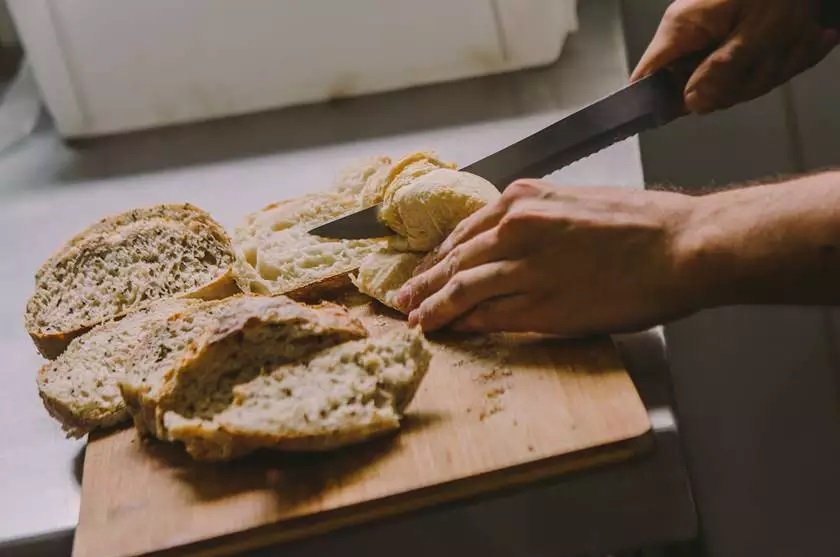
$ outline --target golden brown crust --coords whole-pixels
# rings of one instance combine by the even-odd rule
[[[42,334],[37,332],[29,331],[29,335],[39,353],[46,358],[52,360],[58,357],[66,348],[73,339],[90,330],[92,326],[65,333]]]
[[[287,296],[297,301],[310,303],[333,298],[339,293],[345,290],[352,285],[350,275],[359,269],[352,269],[336,275],[329,276],[295,289],[285,294]]]
[[[261,436],[237,431],[196,429],[188,440],[184,444],[187,451],[194,460],[212,462],[231,460],[259,449],[266,449],[293,452],[325,452],[360,443],[398,431],[400,426],[398,422],[381,422],[369,426],[327,434],[310,435],[298,437]]]

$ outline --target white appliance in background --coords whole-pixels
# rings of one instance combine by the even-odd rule
[[[560,55],[566,36],[577,27],[575,0],[304,0],[8,0],[9,7],[44,99],[63,137],[77,137],[113,133],[326,100],[549,64]]]

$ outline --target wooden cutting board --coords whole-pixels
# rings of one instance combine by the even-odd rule
[[[536,336],[502,335],[490,337],[432,337],[433,357],[430,370],[408,412],[402,433],[329,454],[303,455],[266,452],[225,464],[197,464],[177,445],[139,440],[132,429],[92,436],[86,449],[80,516],[73,549],[74,557],[112,557],[144,554],[221,555],[308,536],[444,502],[482,495],[570,472],[631,457],[650,446],[649,424],[644,406],[609,339],[570,343]],[[373,334],[406,324],[384,310],[366,303],[354,307]]]

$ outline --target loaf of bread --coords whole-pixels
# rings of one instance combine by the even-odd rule
[[[345,308],[332,304],[309,306],[297,303],[286,297],[236,296],[224,300],[208,302],[178,314],[148,336],[136,351],[128,370],[120,382],[120,390],[139,431],[170,441],[164,418],[167,413],[174,412],[183,416],[208,418],[231,403],[233,386],[251,380],[267,367],[298,360],[327,347],[366,336],[366,331],[362,324],[350,316]]]
[[[392,193],[421,176],[433,170],[443,168],[454,169],[456,165],[440,160],[434,152],[419,151],[406,155],[393,164],[388,158],[388,165],[366,176],[361,191],[361,200],[364,207],[384,202]]]
[[[366,255],[379,249],[385,242],[381,239],[343,240],[320,237],[308,233],[309,229],[362,208],[360,197],[365,184],[379,182],[391,161],[384,156],[366,161],[345,171],[332,189],[272,204],[246,218],[244,223],[234,232],[237,259],[235,266],[238,285],[246,292],[271,295],[284,294],[296,299],[310,301],[349,285],[349,273],[355,270]]]
[[[134,352],[147,334],[155,328],[162,326],[169,317],[179,312],[201,304],[198,300],[174,299],[160,300],[146,308],[131,313],[119,320],[98,325],[88,332],[72,340],[65,351],[54,360],[43,366],[37,376],[37,384],[40,396],[48,412],[59,421],[69,437],[80,437],[95,429],[110,427],[130,419],[117,384],[123,377]]]
[[[500,193],[495,186],[481,177],[457,170],[426,153],[416,153],[395,164],[383,187],[382,204],[380,219],[400,236],[391,244],[398,249],[424,252],[432,250],[448,236],[459,222],[483,206],[499,198]]]
[[[422,152],[409,155],[394,164],[386,177],[370,182],[363,191],[371,201],[381,202],[380,219],[398,234],[388,238],[387,248],[367,255],[360,265],[359,272],[350,278],[360,291],[399,311],[394,301],[397,291],[410,278],[426,252],[433,250],[452,232],[459,222],[485,205],[499,199],[500,193],[491,183],[478,176],[455,170],[453,165],[441,161],[432,154]]]
[[[324,451],[359,442],[398,429],[405,409],[413,397],[429,365],[430,355],[418,330],[393,333],[379,338],[369,338],[340,344],[316,353],[306,361],[278,366],[232,388],[232,399],[215,400],[212,412],[167,412],[164,417],[164,425],[170,439],[183,442],[188,452],[197,460],[228,460],[260,448],[297,451]],[[192,390],[189,408],[203,407],[206,395]]]
[[[37,271],[35,278],[35,292],[26,306],[25,323],[27,330],[41,353],[51,359],[61,353],[72,339],[100,323],[121,317],[127,313],[147,306],[156,300],[173,297],[220,298],[237,291],[232,271],[234,256],[230,241],[224,230],[205,212],[191,205],[161,205],[132,211],[104,219],[88,228],[68,242]]]

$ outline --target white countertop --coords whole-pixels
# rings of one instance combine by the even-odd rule
[[[48,125],[10,152],[0,155],[0,281],[4,290],[0,305],[0,352],[3,388],[0,396],[0,542],[75,528],[80,490],[73,468],[84,442],[67,440],[39,403],[33,376],[42,362],[22,327],[23,304],[31,293],[35,268],[70,236],[102,216],[134,207],[162,202],[191,202],[207,210],[226,226],[234,226],[247,213],[273,201],[326,186],[345,163],[362,156],[381,154],[397,155],[418,149],[434,149],[447,159],[467,163],[493,152],[624,84],[628,72],[617,1],[581,2],[581,31],[570,39],[561,61],[550,68],[278,112],[99,141],[71,148],[64,145]],[[641,187],[643,182],[638,143],[634,137],[551,175],[556,184],[593,184]]]

